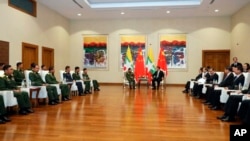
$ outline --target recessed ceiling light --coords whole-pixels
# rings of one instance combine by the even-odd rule
[[[83,14],[79,13],[76,15],[80,16]]]
[[[219,12],[219,10],[217,9],[215,9],[214,12]]]
[[[169,12],[171,11],[166,11],[167,14],[171,13]]]
[[[125,13],[126,12],[121,12],[121,15],[124,15]]]

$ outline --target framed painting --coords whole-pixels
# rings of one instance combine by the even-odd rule
[[[187,67],[187,55],[186,38],[186,34],[161,34],[159,38],[160,38],[160,47],[163,48],[166,59],[166,61],[168,69],[186,69]]]
[[[108,53],[107,48],[108,40],[108,36],[106,35],[84,35],[83,38],[83,50],[84,54],[83,59],[83,67],[93,69],[108,69],[108,57],[107,59]]]
[[[146,36],[144,35],[120,35],[120,48],[121,46],[120,55],[120,63],[119,65],[121,70],[123,68],[125,61],[126,53],[128,48],[130,48],[133,64],[136,60],[136,59],[138,52],[138,50],[141,46],[144,59],[144,63],[145,61],[146,49],[145,43],[146,45]]]

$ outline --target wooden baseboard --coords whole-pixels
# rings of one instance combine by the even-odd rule
[[[103,82],[101,83],[100,84],[100,85],[107,86],[123,86],[123,83],[111,83]],[[183,87],[186,85],[184,84],[165,84],[165,86],[174,86]],[[143,85],[147,85],[145,84],[140,84]]]

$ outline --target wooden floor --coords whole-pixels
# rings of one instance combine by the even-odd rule
[[[224,111],[213,111],[201,103],[201,100],[192,97],[181,92],[183,88],[174,86],[168,87],[164,90],[154,91],[143,86],[139,89],[131,90],[122,88],[122,86],[102,86],[101,91],[87,96],[74,96],[71,101],[67,101],[55,106],[44,105],[34,108],[35,113],[24,116],[20,115],[13,115],[9,117],[13,120],[9,123],[0,125],[0,141],[63,141],[229,141],[229,123],[222,122],[216,119],[216,116],[221,115]]]

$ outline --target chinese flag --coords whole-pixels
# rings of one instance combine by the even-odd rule
[[[158,58],[158,60],[157,67],[158,65],[161,69],[161,70],[165,71],[166,76],[167,74],[167,70],[168,72],[167,67],[167,66],[165,54],[163,49],[162,48],[161,46]]]
[[[138,81],[139,76],[140,77],[142,77],[146,76],[145,67],[144,60],[142,52],[142,48],[140,47],[138,50],[138,54],[136,59],[135,68],[135,73],[134,71],[136,81]]]

